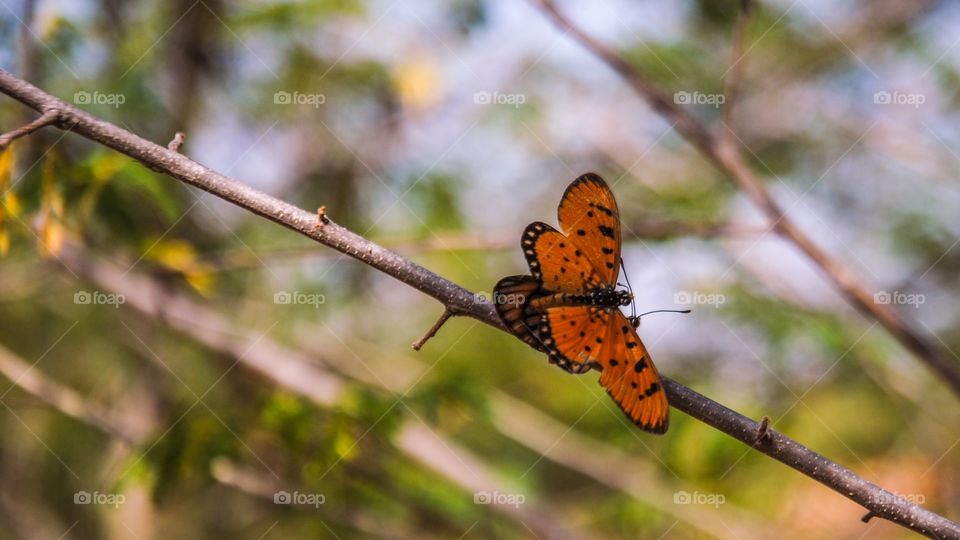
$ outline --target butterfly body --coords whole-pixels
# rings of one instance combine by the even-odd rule
[[[552,307],[592,306],[602,308],[615,308],[629,305],[632,301],[632,297],[628,292],[607,287],[593,289],[582,294],[576,293],[555,293],[533,298],[530,303],[529,308],[536,311],[542,311]]]
[[[522,235],[520,244],[532,275],[509,276],[500,280],[494,288],[494,302],[497,312],[508,329],[530,346],[547,354],[550,362],[571,373],[580,374],[595,368],[601,369],[600,383],[631,420],[643,429],[655,433],[664,433],[668,425],[668,404],[658,372],[636,332],[637,320],[628,319],[619,309],[634,300],[630,292],[616,289],[621,263],[621,246],[619,213],[612,191],[598,175],[588,173],[575,180],[565,191],[558,209],[561,231],[541,222],[530,223]]]

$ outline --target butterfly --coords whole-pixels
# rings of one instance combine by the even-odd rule
[[[521,247],[532,275],[506,276],[495,285],[493,299],[498,315],[512,333],[537,350],[547,354],[550,362],[571,373],[582,374],[596,366],[602,370],[599,382],[632,422],[647,431],[660,434],[668,429],[668,402],[659,374],[636,331],[638,319],[628,319],[619,308],[633,302],[632,294],[617,287],[617,278],[622,264],[620,223],[617,203],[611,190],[599,175],[588,173],[579,177],[566,188],[558,209],[560,231],[543,222],[534,222],[527,226],[521,237]]]

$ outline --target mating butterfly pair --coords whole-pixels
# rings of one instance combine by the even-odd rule
[[[522,235],[521,246],[532,275],[509,276],[499,281],[493,290],[497,313],[512,332],[532,347],[547,354],[551,362],[571,373],[581,374],[596,366],[602,369],[600,383],[631,420],[643,430],[663,434],[668,428],[668,402],[658,373],[635,329],[636,320],[629,320],[619,308],[633,302],[632,294],[616,289],[621,263],[621,238],[618,208],[612,192],[598,175],[588,173],[576,179],[565,191],[558,209],[560,232],[543,222],[530,223]]]

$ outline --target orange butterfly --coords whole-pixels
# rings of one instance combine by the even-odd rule
[[[660,434],[668,429],[668,403],[658,372],[635,330],[635,323],[626,317],[618,307],[632,303],[632,294],[616,288],[621,262],[621,238],[618,208],[613,193],[597,174],[587,173],[576,179],[565,191],[558,209],[561,232],[542,222],[530,223],[522,234],[521,245],[532,275],[509,276],[499,281],[494,290],[494,300],[498,314],[512,332],[535,349],[547,353],[550,361],[571,373],[583,373],[594,367],[601,367],[600,383],[631,420],[644,430]]]

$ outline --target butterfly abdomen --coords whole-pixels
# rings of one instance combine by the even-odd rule
[[[601,307],[615,307],[628,305],[633,300],[627,291],[620,291],[610,288],[599,288],[580,293],[555,293],[533,298],[529,303],[529,309],[536,311],[543,311],[550,308],[559,307],[586,306]]]

